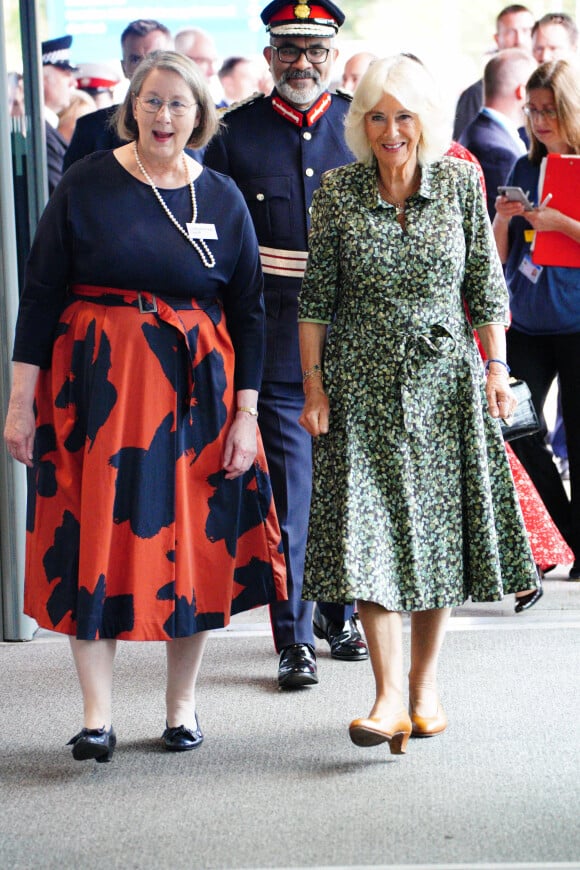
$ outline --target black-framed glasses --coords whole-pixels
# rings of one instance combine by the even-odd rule
[[[297,62],[303,53],[307,60],[310,64],[322,64],[327,60],[330,49],[316,46],[310,46],[306,48],[301,48],[294,45],[280,46],[282,47],[270,46],[276,52],[280,62],[290,64]]]
[[[195,106],[195,103],[185,103],[177,99],[169,100],[163,100],[157,97],[153,97],[143,98],[135,95],[135,99],[139,102],[142,108],[146,113],[157,114],[166,104],[171,115],[178,117],[185,115],[188,110]]]
[[[528,117],[533,121],[539,120],[539,119],[544,117],[550,120],[555,120],[559,117],[556,109],[544,109],[540,110],[529,106],[525,106],[523,110],[527,117]]]

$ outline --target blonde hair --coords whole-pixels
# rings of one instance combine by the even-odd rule
[[[74,90],[69,105],[58,114],[59,121],[58,122],[57,130],[68,143],[71,140],[78,118],[97,110],[97,105],[93,97],[81,90]]]
[[[180,76],[190,89],[193,99],[197,105],[198,123],[191,133],[186,145],[192,148],[199,149],[206,145],[219,129],[219,121],[213,99],[205,78],[195,63],[182,53],[166,50],[150,52],[139,64],[131,80],[131,84],[124,101],[119,107],[112,119],[112,124],[122,140],[134,141],[138,140],[138,129],[133,110],[133,101],[135,96],[139,96],[145,80],[153,70],[158,69],[175,73]]]
[[[417,115],[422,129],[417,149],[417,157],[420,165],[425,165],[440,159],[448,149],[451,141],[451,120],[434,79],[418,59],[404,54],[400,54],[373,61],[357,87],[345,123],[345,142],[359,161],[367,165],[372,165],[375,158],[365,132],[365,115],[387,94],[391,95],[409,111]]]

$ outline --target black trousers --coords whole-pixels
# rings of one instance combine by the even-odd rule
[[[303,383],[286,383],[264,382],[261,388],[258,407],[261,432],[268,464],[287,568],[288,600],[274,603],[269,607],[274,641],[277,652],[294,643],[315,644],[312,625],[313,602],[302,600],[303,575],[312,481],[312,438],[298,422],[304,403]],[[319,602],[320,610],[327,619],[340,625],[350,619],[354,612],[354,606]]]
[[[511,445],[531,478],[554,522],[573,551],[576,559],[580,559],[580,333],[565,335],[527,335],[510,327],[507,334],[507,359],[513,376],[525,380],[529,386],[534,404],[543,427],[536,435],[514,440]],[[568,450],[570,477],[570,500],[566,492],[546,441],[547,430],[543,410],[549,390],[555,376],[559,376],[562,413]]]

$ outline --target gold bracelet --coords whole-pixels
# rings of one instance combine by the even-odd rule
[[[311,378],[318,376],[322,378],[322,370],[320,365],[316,364],[311,368],[303,371],[303,382]]]
[[[254,417],[258,417],[258,412],[256,408],[252,407],[249,407],[241,406],[237,408],[237,412],[243,412],[248,414]]]

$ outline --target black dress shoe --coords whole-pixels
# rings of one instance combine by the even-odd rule
[[[539,584],[538,588],[523,596],[516,596],[516,603],[514,609],[516,613],[518,613],[528,609],[535,605],[543,595],[543,589],[540,574],[538,574],[538,580]]]
[[[570,580],[576,580],[574,581],[580,580],[580,558],[575,560],[569,572],[568,576]]]
[[[315,605],[313,615],[313,630],[316,637],[325,640],[329,643],[332,657],[344,661],[362,661],[368,659],[368,649],[359,632],[354,617],[340,625],[332,622],[324,616],[317,605]]]
[[[99,729],[90,729],[84,728],[77,734],[68,741],[67,745],[73,745],[72,754],[74,759],[79,761],[83,760],[94,759],[98,763],[110,762],[116,745],[116,736],[112,727],[107,731],[104,726]]]
[[[196,725],[194,730],[187,728],[182,725],[170,728],[166,727],[162,735],[162,739],[168,751],[180,752],[191,750],[199,746],[203,741],[204,737],[199,725],[196,713],[195,718]]]
[[[289,689],[299,688],[318,683],[316,658],[313,648],[308,644],[294,644],[281,649],[278,673],[278,683],[280,688]]]

